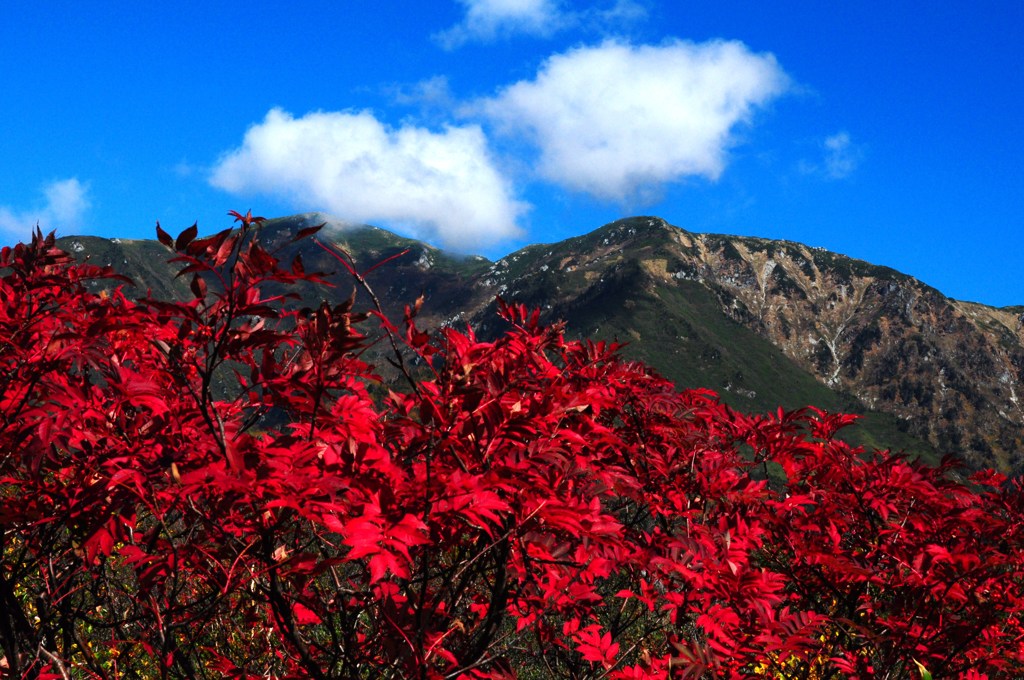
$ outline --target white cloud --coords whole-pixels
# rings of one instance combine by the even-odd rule
[[[808,175],[814,175],[831,180],[845,179],[855,172],[863,158],[863,151],[861,147],[853,142],[848,132],[841,131],[818,142],[821,155],[817,161],[801,159],[797,166],[799,171]]]
[[[615,41],[576,49],[547,59],[534,80],[519,82],[501,90],[496,97],[478,103],[474,108],[508,134],[524,136],[539,148],[538,171],[543,177],[558,184],[608,200],[634,201],[656,193],[662,184],[693,175],[716,179],[726,166],[728,149],[736,142],[733,131],[738,124],[749,122],[755,110],[786,90],[788,79],[771,54],[754,54],[743,43],[719,41],[697,44],[677,40],[658,46],[634,46]]]
[[[198,166],[193,164],[186,159],[183,159],[171,167],[171,171],[178,177],[183,178],[188,178],[198,173],[203,172],[203,169]]]
[[[241,146],[220,158],[209,181],[215,186],[236,194],[259,193],[285,198],[301,210],[325,210],[351,221],[378,221],[411,229],[422,237],[436,236],[447,246],[466,251],[520,235],[517,220],[528,206],[514,199],[509,186],[492,162],[483,132],[478,126],[445,127],[442,133],[408,125],[394,130],[379,122],[370,112],[316,112],[297,118],[279,109],[272,109],[261,123],[252,126],[246,133]]]
[[[631,0],[616,0],[610,7],[604,8],[596,6],[577,14],[581,23],[600,30],[613,29],[621,34],[622,29],[632,24],[637,23],[647,18],[648,11],[644,4]]]
[[[87,187],[76,178],[54,181],[44,186],[42,190],[45,202],[35,209],[22,210],[0,205],[0,234],[5,240],[24,241],[29,239],[37,224],[44,233],[55,230],[65,233],[80,227],[84,216],[90,206]]]
[[[466,8],[466,14],[462,23],[434,36],[445,49],[452,49],[472,40],[490,41],[500,36],[518,33],[544,36],[549,35],[559,29],[564,20],[564,16],[557,0],[458,0]]]
[[[825,139],[823,144],[825,152],[825,171],[827,176],[833,179],[841,179],[847,177],[855,171],[862,157],[860,149],[852,145],[850,136],[847,132],[842,131]]]
[[[412,105],[446,109],[451,108],[455,100],[447,76],[434,76],[418,82],[411,86],[397,87],[393,92],[396,103],[404,105]]]
[[[563,0],[458,0],[465,8],[465,16],[462,22],[433,36],[446,49],[454,49],[470,41],[489,42],[499,38],[515,35],[529,35],[539,37],[549,37],[557,32],[572,28],[600,32],[612,29],[618,33],[631,24],[646,18],[647,10],[638,0],[613,0],[600,3],[590,3],[585,9],[579,10],[566,9]]]
[[[457,101],[446,76],[435,76],[410,85],[396,85],[385,89],[394,102],[398,105],[417,109],[417,119],[421,124],[425,121],[440,122],[450,120],[451,111],[457,107]]]

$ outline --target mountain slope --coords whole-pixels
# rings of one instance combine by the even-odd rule
[[[890,269],[799,244],[760,239],[688,233],[656,218],[634,218],[610,224],[586,236],[544,248],[531,248],[501,260],[492,268],[496,286],[570,320],[581,333],[616,333],[622,340],[636,339],[637,353],[683,385],[695,378],[741,406],[763,408],[767,403],[839,405],[885,413],[889,438],[895,430],[925,442],[940,453],[956,452],[974,464],[993,464],[1003,469],[1021,470],[1024,376],[1024,335],[1018,308],[999,309],[951,300],[913,278]],[[805,386],[778,357],[761,351],[751,335],[769,344],[816,383]],[[830,400],[818,387],[829,387],[834,396]]]
[[[938,453],[955,452],[973,465],[993,465],[1007,471],[1024,471],[1022,439],[1024,435],[1024,332],[1021,324],[1023,308],[995,308],[952,300],[913,278],[890,269],[795,243],[687,232],[657,218],[641,217],[614,222],[586,235],[555,244],[530,246],[492,263],[482,258],[457,258],[426,245],[373,227],[344,224],[317,213],[267,221],[261,236],[285,261],[300,253],[308,270],[339,271],[338,263],[311,240],[289,243],[297,228],[327,221],[317,238],[349,251],[360,270],[409,250],[372,274],[370,281],[387,312],[394,315],[422,293],[426,298],[423,320],[427,325],[468,321],[483,334],[499,331],[493,308],[496,295],[542,309],[548,320],[565,319],[572,334],[627,341],[626,354],[644,360],[683,387],[709,387],[744,411],[813,405],[868,414],[850,436],[861,444],[902,449],[932,458]],[[184,287],[170,280],[151,243],[82,238],[61,240],[65,247],[102,265],[109,262],[159,295],[182,294]],[[321,298],[347,297],[353,284],[339,273],[336,288],[309,287],[302,292],[311,305]]]

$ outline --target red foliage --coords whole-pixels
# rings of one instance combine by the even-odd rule
[[[267,287],[319,280],[298,262],[286,269],[257,240],[260,218],[233,213],[242,227],[199,240],[194,226],[174,239],[157,229],[191,281],[192,302],[178,303],[90,292],[89,282],[115,276],[108,269],[76,264],[43,235],[0,254],[0,670],[6,677],[537,677],[917,677],[919,663],[937,677],[1017,677],[1024,668],[1024,507],[1020,484],[989,474],[961,481],[952,462],[933,470],[892,454],[854,449],[834,437],[853,418],[813,410],[748,417],[731,411],[707,391],[679,391],[645,367],[619,358],[615,345],[571,341],[522,307],[500,304],[511,330],[495,341],[481,341],[469,330],[423,331],[409,308],[402,333],[378,313],[410,388],[376,400],[369,390],[381,381],[360,357],[367,343],[352,301],[299,310],[288,295],[263,296]]]

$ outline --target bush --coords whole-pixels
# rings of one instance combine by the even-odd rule
[[[178,303],[87,290],[87,281],[116,277],[109,269],[77,264],[41,235],[0,255],[0,670],[8,677],[423,677],[919,677],[1015,677],[1024,667],[1024,528],[1021,486],[991,472],[958,482],[952,461],[930,469],[891,454],[853,449],[833,436],[854,418],[815,410],[752,416],[732,412],[707,391],[679,391],[642,365],[621,360],[614,346],[565,340],[560,327],[540,325],[536,311],[499,303],[510,330],[494,342],[480,342],[469,329],[428,332],[416,327],[414,304],[399,328],[378,312],[356,313],[353,300],[301,310],[288,295],[264,296],[264,290],[320,279],[296,262],[286,269],[258,243],[259,219],[234,213],[241,227],[199,240],[194,226],[175,239],[157,229],[190,279],[194,300]],[[370,316],[382,325],[405,385],[386,391],[363,355]],[[285,415],[284,427],[267,427],[270,412]],[[366,279],[335,251],[361,285]]]

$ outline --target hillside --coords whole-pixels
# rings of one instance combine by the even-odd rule
[[[1024,355],[1020,308],[999,309],[951,300],[927,285],[893,270],[795,243],[685,232],[656,218],[634,218],[610,224],[590,234],[550,246],[527,248],[496,263],[485,282],[504,294],[549,309],[552,315],[566,318],[579,333],[612,336],[632,342],[630,350],[684,386],[711,386],[739,407],[759,409],[810,403],[870,412],[881,441],[868,436],[870,443],[915,449],[914,438],[939,453],[956,452],[974,464],[991,463],[1003,469],[1021,470],[1022,409],[1019,401]]]
[[[933,459],[941,453],[957,453],[973,466],[991,465],[1006,471],[1022,471],[1024,344],[1021,308],[996,308],[956,301],[902,273],[801,244],[752,238],[690,233],[653,217],[630,218],[556,244],[530,246],[492,263],[480,257],[461,258],[374,227],[344,224],[317,213],[267,221],[261,237],[285,260],[301,254],[307,270],[337,271],[337,263],[309,240],[289,243],[296,229],[326,221],[329,225],[318,237],[348,250],[361,270],[409,248],[409,252],[372,273],[371,283],[389,314],[424,294],[424,321],[429,324],[469,322],[483,334],[498,332],[493,309],[495,295],[540,308],[549,319],[566,319],[571,334],[627,341],[626,354],[644,360],[682,387],[708,387],[737,408],[755,410],[813,405],[867,414],[850,438],[872,446],[901,449]],[[180,295],[185,289],[162,263],[167,254],[154,242],[71,237],[60,240],[63,248],[101,264],[110,264],[158,295]],[[302,292],[309,301],[351,294],[352,283],[336,274],[336,288],[310,287]]]

